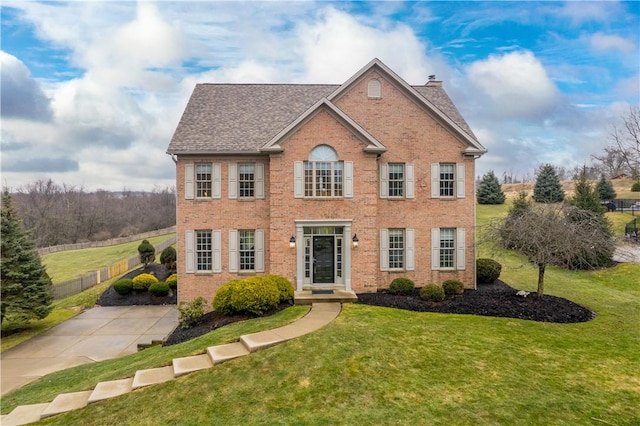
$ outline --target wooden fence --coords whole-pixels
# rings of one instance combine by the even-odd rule
[[[122,237],[101,241],[88,242],[60,245],[40,248],[36,250],[40,256],[47,254],[63,251],[84,249],[89,248],[104,247],[126,243],[134,241],[146,239],[171,233],[175,233],[177,227],[173,226],[171,227],[126,237]]]
[[[123,274],[141,264],[138,255],[114,263],[109,266],[96,271],[71,280],[60,283],[54,285],[54,299],[56,300],[71,296],[79,293],[100,283]],[[157,257],[166,248],[176,243],[176,236],[174,236],[155,245],[156,253]]]

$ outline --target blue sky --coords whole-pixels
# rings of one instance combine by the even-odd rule
[[[91,190],[144,190],[174,185],[174,164],[164,152],[194,85],[199,82],[312,83],[342,83],[376,56],[411,84],[424,84],[429,74],[436,74],[489,153],[478,161],[478,176],[493,169],[499,177],[505,172],[530,177],[539,164],[549,162],[569,168],[582,165],[609,144],[609,130],[630,107],[640,104],[640,3],[607,1],[535,2],[210,2],[151,2],[89,1],[57,2],[3,1],[1,8],[2,122],[2,185],[15,189],[42,177]]]

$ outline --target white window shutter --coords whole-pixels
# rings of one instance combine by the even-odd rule
[[[233,229],[229,231],[229,272],[238,272],[238,262],[239,258],[238,253],[238,231]]]
[[[264,173],[264,163],[256,163],[254,173],[255,171],[255,197],[258,199],[265,199]]]
[[[237,199],[238,195],[238,186],[237,179],[238,175],[237,168],[237,163],[229,163],[228,182],[228,199]]]
[[[388,164],[380,164],[379,170],[380,190],[380,198],[388,198],[389,189],[388,182]]]
[[[457,184],[457,195],[456,193],[457,198],[465,198],[465,164],[460,162],[457,166],[456,178]]]
[[[304,163],[301,161],[294,161],[294,198],[304,198]]]
[[[255,272],[264,272],[265,270],[264,242],[264,230],[255,230]]]
[[[344,189],[343,196],[346,198],[353,198],[354,194],[353,178],[354,172],[354,165],[352,161],[344,161]]]
[[[406,198],[411,199],[415,197],[414,171],[414,166],[412,163],[408,163],[405,165],[406,181]]]
[[[195,250],[194,231],[188,229],[185,233],[185,267],[186,273],[195,273]]]
[[[439,163],[431,163],[431,198],[440,198],[440,167]]]
[[[194,164],[185,164],[185,199],[194,199]]]
[[[221,230],[212,230],[212,247],[213,251],[212,256],[212,264],[213,272],[222,272],[222,260],[221,255],[222,249],[221,234]]]
[[[415,270],[415,229],[405,229],[406,243],[406,250],[405,248],[406,256],[405,268],[407,271],[411,271]]]
[[[440,228],[432,228],[431,233],[431,264],[432,270],[440,270]]]
[[[380,232],[380,271],[389,271],[389,242],[388,229],[381,229]]]
[[[212,163],[212,198],[217,198],[217,199],[221,198],[221,163]]]
[[[464,270],[466,265],[466,256],[465,249],[466,245],[465,236],[465,228],[457,228],[456,243],[456,269],[460,270]]]

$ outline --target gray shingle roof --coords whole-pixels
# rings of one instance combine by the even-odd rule
[[[195,88],[170,143],[167,153],[193,153],[258,152],[259,148],[319,100],[336,90],[340,85],[273,85],[251,84],[198,84]]]
[[[322,98],[326,97],[342,86],[336,85],[251,84],[197,84],[169,145],[167,152],[171,154],[226,153],[258,153],[261,147]],[[428,100],[464,131],[476,143],[477,139],[443,88],[437,84],[427,86],[412,86],[418,93]]]

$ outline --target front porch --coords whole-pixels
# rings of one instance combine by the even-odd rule
[[[315,303],[336,303],[353,302],[357,301],[357,296],[353,291],[349,291],[342,289],[306,289],[304,290],[294,292],[294,303],[297,305],[309,305]]]

